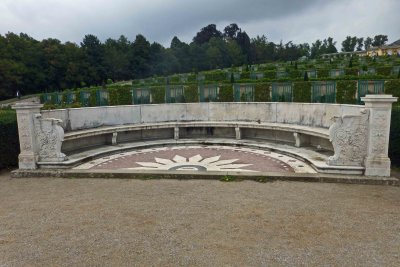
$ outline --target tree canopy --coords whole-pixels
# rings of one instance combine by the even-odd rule
[[[117,81],[150,77],[156,75],[168,75],[176,73],[195,72],[211,69],[276,61],[292,61],[304,56],[315,58],[324,53],[337,53],[336,42],[330,37],[322,40],[317,40],[313,43],[296,44],[290,41],[277,43],[270,41],[263,35],[252,38],[235,23],[226,26],[222,32],[218,30],[215,24],[210,24],[204,27],[193,37],[193,42],[185,43],[175,36],[171,40],[170,47],[166,47],[156,42],[150,42],[143,34],[137,34],[132,42],[123,34],[117,39],[109,38],[103,42],[96,36],[92,34],[85,35],[79,45],[68,41],[64,43],[58,40],[50,38],[39,41],[23,33],[18,35],[11,32],[0,36],[0,100],[13,97],[18,89],[24,94],[48,91],[55,91],[103,84],[109,79]],[[387,40],[387,35],[378,35],[373,38],[360,38],[348,36],[342,43],[342,51],[352,51],[373,46],[385,44]]]

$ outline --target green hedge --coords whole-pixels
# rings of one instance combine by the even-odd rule
[[[267,102],[271,101],[270,92],[270,88],[271,84],[269,83],[258,83],[254,85],[254,101],[257,102]]]
[[[232,102],[234,101],[233,94],[233,86],[230,84],[220,84],[219,87],[220,88],[219,93],[219,101],[222,102]]]
[[[341,81],[337,81],[336,84],[336,101],[337,103],[346,104],[356,104],[357,102],[356,94],[357,90],[357,81],[348,81],[345,80]]]
[[[400,167],[400,156],[399,158],[400,150],[400,106],[393,107],[392,112],[390,131],[389,148],[389,156],[391,160],[392,164],[392,165]]]
[[[396,79],[394,80],[390,80],[385,83],[385,92],[386,94],[390,94],[397,97],[400,97],[400,79]],[[397,101],[397,105],[399,105],[398,103]]]
[[[376,73],[379,75],[385,76],[389,76],[393,73],[392,72],[393,67],[389,66],[380,66],[382,67],[377,67],[376,69]]]
[[[184,87],[185,101],[185,102],[190,103],[195,102],[199,102],[198,90],[198,86],[194,84],[192,84]]]
[[[0,146],[0,169],[9,168],[14,167],[18,165],[19,145],[18,130],[17,123],[16,114],[14,110],[6,109],[0,109],[0,139],[2,143],[2,146]]]
[[[296,82],[294,83],[293,94],[293,101],[296,102],[302,102],[309,103],[311,100],[311,82],[307,81],[302,81],[304,82]]]

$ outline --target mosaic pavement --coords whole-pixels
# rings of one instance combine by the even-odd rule
[[[183,170],[188,171],[214,171],[257,172],[317,173],[314,169],[307,164],[297,159],[270,151],[260,150],[242,147],[226,146],[180,146],[160,147],[144,149],[121,153],[96,159],[78,166],[73,169],[89,170],[113,170],[117,169],[124,170],[141,170],[176,171]]]

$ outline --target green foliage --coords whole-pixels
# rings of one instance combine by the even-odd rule
[[[348,81],[342,80],[344,81],[337,81],[336,86],[336,101],[337,103],[346,104],[356,104],[357,102],[356,94],[357,90],[357,81]]]
[[[392,108],[391,123],[390,129],[389,150],[389,156],[391,160],[393,165],[400,167],[400,156],[399,158],[400,150],[400,106],[396,106]]]
[[[264,72],[264,76],[267,80],[268,79],[272,80],[276,78],[276,71],[266,71]]]
[[[257,102],[267,102],[271,101],[270,94],[270,88],[271,84],[269,83],[258,83],[254,84],[254,92],[255,90],[254,101]]]
[[[311,82],[305,81],[301,82],[296,82],[294,83],[293,94],[293,101],[296,102],[302,102],[309,103],[311,100]]]
[[[302,80],[307,81],[309,80],[308,76],[308,72],[306,70],[304,73],[304,79]]]
[[[345,75],[352,76],[358,76],[359,69],[357,68],[346,68],[345,71]]]
[[[394,69],[390,66],[381,66],[376,68],[376,73],[379,75],[386,76],[390,76],[392,73],[392,69]]]
[[[0,139],[3,145],[0,148],[0,169],[13,167],[17,166],[18,162],[19,146],[18,131],[16,115],[16,111],[9,109],[0,109]]]
[[[133,103],[132,96],[132,87],[130,86],[114,86],[116,87],[112,87],[108,88],[109,96],[109,105],[130,105]]]
[[[230,182],[238,180],[233,176],[228,175],[224,175],[224,176],[220,178],[220,181],[225,182]]]
[[[232,102],[234,101],[233,94],[233,86],[230,84],[222,84],[220,85],[219,86],[219,101],[222,102]]]
[[[385,92],[386,94],[390,94],[396,97],[400,97],[400,79],[393,79],[395,80],[390,80],[385,83]]]
[[[185,101],[185,102],[190,103],[199,102],[198,87],[197,85],[193,84],[192,84],[184,87]]]
[[[155,87],[151,87],[152,103],[157,104],[165,103],[165,96],[166,90],[165,86],[157,86]]]
[[[329,77],[329,70],[327,69],[319,69],[318,72],[318,77],[320,78],[324,78]]]

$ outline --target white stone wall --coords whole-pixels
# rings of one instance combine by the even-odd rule
[[[95,128],[95,127],[142,123],[168,122],[171,121],[248,121],[273,122],[302,125],[316,127],[328,128],[332,123],[331,118],[335,116],[352,115],[358,115],[365,106],[353,105],[330,104],[312,103],[214,103],[190,103],[147,105],[138,105],[95,107],[85,108],[65,109],[46,111],[41,111],[43,118],[54,118],[63,120],[62,125],[66,131]]]

